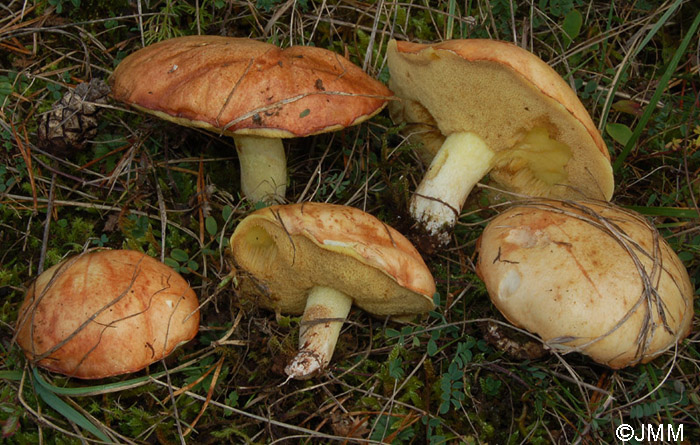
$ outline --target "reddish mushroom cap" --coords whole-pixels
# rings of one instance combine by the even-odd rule
[[[380,111],[392,94],[388,89],[345,58],[331,51],[309,46],[295,46],[285,49],[252,39],[215,36],[187,36],[163,41],[146,47],[126,57],[118,66],[110,79],[114,98],[181,124],[232,134],[237,133],[274,137],[296,137],[336,130],[362,122]]]

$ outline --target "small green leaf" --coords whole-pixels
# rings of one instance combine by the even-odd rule
[[[310,109],[306,109],[302,111],[299,116],[301,118],[303,118],[309,115],[310,113]]]
[[[402,362],[400,358],[396,358],[388,362],[388,370],[389,376],[395,380],[399,380],[403,378],[404,374],[404,371],[402,367]]]
[[[639,405],[636,405],[631,407],[630,412],[630,418],[634,419],[643,417],[643,407]]]
[[[229,393],[226,399],[226,405],[231,407],[235,407],[238,405],[239,395],[235,390]],[[233,413],[233,412],[228,410],[224,410],[224,415],[225,417]]]
[[[598,89],[598,84],[595,80],[588,81],[585,86],[583,92],[587,95],[589,95],[596,91],[597,87]]]
[[[199,267],[198,263],[193,260],[189,260],[187,263],[187,267],[191,270],[189,271],[197,271]]]
[[[447,401],[443,401],[440,405],[439,410],[440,414],[445,414],[449,411],[450,407],[450,403],[449,400]]]
[[[232,212],[232,208],[228,205],[225,205],[222,209],[222,219],[223,217],[224,221],[228,221],[231,216]]]
[[[189,256],[184,250],[177,248],[173,249],[172,250],[170,256],[174,259],[179,262],[187,262],[189,258]]]
[[[678,252],[678,258],[683,262],[689,263],[690,262],[694,259],[694,254],[690,252],[684,251],[680,252]]]
[[[630,114],[636,116],[640,116],[643,114],[643,110],[642,106],[639,102],[632,100],[620,100],[612,104],[612,109],[616,111],[625,113]]]
[[[431,338],[428,342],[427,347],[427,351],[429,356],[434,356],[438,351],[437,343],[432,339]]]
[[[567,46],[579,35],[582,25],[583,19],[582,14],[575,9],[572,9],[565,17],[562,24],[562,28],[564,32],[563,40],[565,45]]]
[[[1,83],[0,81],[0,95],[5,96],[12,94],[13,90],[12,84],[6,81],[2,81]]]
[[[179,268],[179,263],[175,260],[169,257],[164,259],[164,264],[165,264],[170,267],[175,269]]]
[[[401,333],[400,332],[396,330],[391,328],[387,328],[385,331],[385,336],[386,334],[387,338],[395,338],[401,335]]]
[[[659,408],[658,402],[652,402],[642,405],[643,409],[643,413],[644,417],[648,417],[652,416],[658,412]]]
[[[205,226],[208,233],[213,236],[218,232],[218,226],[216,221],[214,217],[210,216],[208,216],[205,220]]]
[[[617,142],[622,145],[626,145],[632,135],[632,131],[627,125],[619,123],[608,123],[606,126],[606,130],[607,134],[613,138]]]
[[[232,280],[234,278],[230,275],[226,275],[217,286],[217,289],[219,289],[223,288],[229,284]]]
[[[485,378],[480,378],[480,385],[485,394],[491,397],[497,397],[500,391],[502,383],[500,380],[492,378],[490,375]]]

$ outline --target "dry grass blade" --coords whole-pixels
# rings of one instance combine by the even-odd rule
[[[199,420],[205,412],[207,407],[211,401],[213,393],[221,371],[224,361],[223,357],[217,362],[215,371],[207,393],[206,399],[198,415],[192,422],[184,432],[182,436],[186,436],[191,433]]]
[[[347,438],[319,432],[296,426],[297,425],[283,423],[270,418],[266,418],[261,416],[244,411],[238,409],[215,401],[211,401],[211,405],[224,409],[226,411],[231,411],[235,413],[255,420],[264,424],[268,424],[294,431],[305,433],[310,437],[338,441],[346,440]],[[189,391],[185,391],[184,394],[201,401],[206,401],[206,397],[201,396],[195,393]],[[383,442],[364,439],[355,439],[359,443],[380,444]],[[162,386],[166,386],[168,384],[155,379],[155,383]]]
[[[682,260],[697,294],[700,277],[698,216],[700,160],[696,4],[687,0],[619,2],[569,1],[360,1],[226,0],[108,2],[55,0],[10,0],[0,5],[0,337],[0,423],[5,441],[18,443],[93,442],[98,437],[68,420],[34,393],[27,365],[52,353],[38,349],[29,360],[15,343],[17,323],[31,323],[37,316],[18,314],[26,291],[33,289],[32,278],[70,256],[98,247],[140,251],[177,269],[199,297],[200,330],[195,339],[133,377],[113,377],[90,384],[42,372],[46,388],[117,443],[614,443],[617,425],[631,424],[638,436],[646,424],[684,426],[685,443],[699,443],[700,348],[697,319],[690,337],[647,364],[613,371],[573,352],[601,343],[622,331],[630,319],[644,319],[630,337],[637,360],[649,351],[655,337],[674,330],[675,313],[657,289],[672,265],[658,256],[666,241]],[[460,214],[448,247],[422,256],[437,282],[436,310],[405,325],[351,309],[327,371],[307,382],[289,381],[283,369],[297,348],[300,318],[262,309],[271,291],[235,267],[229,239],[239,222],[261,206],[241,196],[237,150],[232,139],[220,136],[256,116],[296,107],[314,97],[324,103],[342,93],[327,91],[274,97],[226,122],[244,83],[256,74],[257,65],[245,57],[236,78],[222,89],[211,113],[225,129],[215,133],[171,124],[115,102],[86,104],[100,110],[96,134],[86,139],[83,147],[60,155],[40,143],[42,117],[51,116],[55,105],[81,85],[106,80],[124,58],[145,46],[181,34],[241,37],[286,48],[297,45],[316,46],[337,53],[338,75],[345,79],[351,71],[342,56],[385,85],[390,81],[385,54],[390,38],[425,44],[451,38],[496,38],[517,44],[542,58],[571,84],[603,136],[612,159],[617,159],[614,202],[650,218],[646,224],[649,242],[636,241],[623,220],[587,210],[573,201],[559,208],[483,184],[473,190]],[[476,271],[478,237],[495,215],[517,202],[576,218],[622,251],[640,285],[619,318],[596,338],[553,340],[551,353],[541,358],[514,358],[489,341],[487,323],[495,324],[511,337],[544,346],[542,339],[501,319]],[[404,135],[439,129],[430,123],[410,128],[395,124],[386,110],[348,130],[284,140],[288,185],[284,202],[322,202],[359,207],[419,244],[407,211],[409,199],[427,169],[415,138]],[[118,295],[98,304],[56,349],[81,335],[124,299],[139,273],[133,270]],[[301,246],[284,215],[275,215],[281,239],[291,241],[298,266]],[[75,120],[74,108],[63,106],[57,124]],[[93,339],[101,343],[115,325],[105,321]],[[88,351],[81,366],[97,354]],[[38,292],[34,307],[46,298]]]

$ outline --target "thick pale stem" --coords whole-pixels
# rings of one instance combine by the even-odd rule
[[[457,218],[466,199],[475,184],[491,169],[495,154],[478,135],[471,133],[454,133],[447,137],[432,162],[424,178],[416,190],[411,200],[410,211],[414,219],[421,223],[427,231],[439,241],[443,243],[447,242],[449,237],[448,230],[455,225]]]
[[[263,201],[270,204],[283,202],[286,191],[287,182],[286,159],[283,145],[281,139],[244,135],[235,135],[234,140],[239,157],[241,173],[241,187],[243,195],[253,202]]]
[[[328,287],[317,286],[311,289],[302,318],[299,339],[299,351],[295,357],[285,369],[286,374],[295,379],[307,379],[326,367],[332,357],[342,325],[350,310],[352,303],[352,299],[343,293]]]

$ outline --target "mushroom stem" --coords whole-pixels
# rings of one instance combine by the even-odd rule
[[[425,176],[412,197],[410,205],[410,212],[414,219],[423,225],[427,232],[439,242],[445,244],[449,241],[449,229],[454,226],[464,203],[471,190],[478,181],[489,172],[492,167],[495,154],[478,135],[466,132],[464,133],[454,133],[448,136],[434,158]]]
[[[278,138],[270,138],[246,135],[234,135],[234,139],[239,158],[241,173],[241,189],[244,196],[253,202],[263,201],[270,204],[284,202],[287,183],[286,158],[282,141]]]
[[[352,305],[352,298],[341,292],[331,288],[321,286],[317,286],[312,288],[308,296],[304,312],[302,317],[299,338],[299,350],[297,354],[284,370],[289,377],[297,379],[308,379],[321,370],[330,362],[344,321],[348,314]]]

